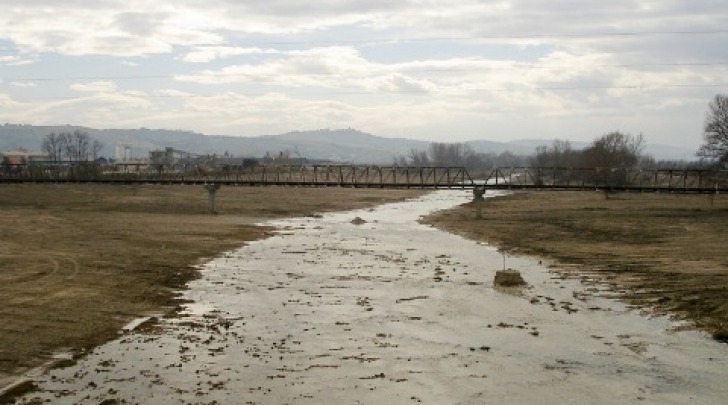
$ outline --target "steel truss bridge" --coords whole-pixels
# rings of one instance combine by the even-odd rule
[[[728,192],[728,170],[687,170],[603,168],[517,167],[498,168],[481,172],[474,176],[463,167],[422,167],[355,165],[259,165],[251,167],[232,165],[211,169],[195,165],[167,165],[135,164],[51,163],[47,162],[16,165],[0,164],[0,183],[94,183],[127,184],[141,183],[156,184],[207,184],[263,186],[353,187],[366,188],[415,188],[436,189],[484,187],[488,189],[644,191],[662,191],[680,193],[709,193]]]

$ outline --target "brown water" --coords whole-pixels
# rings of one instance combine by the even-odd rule
[[[472,195],[458,191],[440,191],[415,201],[393,204],[370,210],[275,222],[282,231],[276,236],[233,251],[203,266],[203,277],[191,284],[184,297],[193,301],[180,316],[160,319],[155,328],[140,328],[94,350],[73,367],[51,371],[39,379],[40,390],[21,399],[21,404],[43,399],[56,403],[97,403],[114,400],[126,403],[184,404],[191,403],[350,404],[419,403],[439,404],[604,403],[715,404],[728,402],[728,348],[696,332],[675,332],[667,319],[647,319],[615,302],[594,296],[587,286],[555,278],[535,258],[506,257],[506,266],[520,270],[530,287],[520,296],[493,290],[493,273],[503,267],[503,257],[492,247],[478,244],[416,223],[421,215],[467,201]],[[359,225],[350,223],[357,216],[368,222]]]

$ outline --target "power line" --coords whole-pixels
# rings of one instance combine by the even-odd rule
[[[717,29],[713,30],[701,30],[647,31],[633,31],[611,32],[593,33],[571,34],[544,34],[526,35],[520,36],[516,35],[492,36],[484,36],[478,38],[487,39],[528,39],[551,38],[579,38],[602,37],[623,37],[646,36],[682,35],[701,35],[728,34],[728,30],[724,29]]]
[[[148,75],[98,76],[41,77],[6,77],[2,79],[7,82],[40,82],[63,81],[79,81],[122,80],[140,80],[171,79],[182,76],[194,76],[197,74]],[[526,70],[571,69],[573,66],[559,65],[537,65],[533,64],[523,65],[516,64],[511,66],[480,66],[468,68],[419,68],[415,67],[404,69],[408,73],[431,72],[461,72],[470,71],[501,70],[505,71]],[[728,65],[728,61],[715,61],[711,62],[643,63],[609,64],[593,65],[590,69],[607,68],[673,67],[696,67],[719,66]],[[304,74],[300,76],[331,76],[335,74],[326,72],[325,74]],[[246,76],[245,72],[237,75],[225,73],[223,77]],[[268,84],[276,82],[258,82],[256,83]]]
[[[123,76],[80,76],[58,77],[31,77],[25,78],[21,77],[11,78],[5,77],[4,80],[11,82],[39,82],[62,81],[101,80],[137,80],[160,79],[168,79],[178,75],[145,75],[133,76],[125,75]]]
[[[552,91],[556,92],[567,91],[608,90],[655,90],[675,88],[728,88],[728,82],[724,83],[665,84],[659,85],[637,85],[573,86],[541,86],[515,89],[497,88],[479,88],[463,89],[413,90],[371,91],[361,90],[341,91],[293,92],[309,96],[342,95],[359,95],[414,94],[441,94],[450,93],[454,94],[465,93],[495,93],[529,91]],[[274,91],[262,92],[243,92],[212,94],[186,94],[164,95],[144,95],[117,93],[115,95],[141,99],[185,99],[239,96],[250,97],[267,95]],[[22,97],[15,100],[19,101],[50,100],[77,100],[92,99],[93,96],[40,96],[36,97]]]
[[[422,69],[412,68],[407,71],[416,72],[441,72],[456,71],[497,70],[512,70],[567,69],[573,68],[573,66],[561,65],[534,65],[536,64],[521,65],[517,65],[511,66],[504,66],[500,67],[494,66],[488,66],[468,68],[434,68]],[[715,66],[728,65],[728,61],[716,61],[714,62],[660,63],[636,63],[614,64],[603,64],[590,66],[590,68],[620,68],[643,67],[696,67]]]
[[[635,31],[603,32],[571,34],[565,33],[552,33],[513,35],[483,35],[440,37],[435,36],[427,37],[384,37],[365,39],[341,39],[331,40],[325,39],[315,40],[281,41],[253,41],[247,42],[243,41],[239,44],[203,43],[186,45],[186,46],[203,48],[208,47],[234,48],[243,45],[247,47],[255,46],[276,45],[332,44],[365,44],[407,42],[441,42],[480,40],[514,40],[575,38],[624,37],[657,36],[685,35],[687,36],[728,34],[728,29],[715,29],[713,30]]]
[[[609,37],[617,38],[622,37],[667,36],[688,36],[719,35],[728,34],[728,29],[710,29],[708,30],[673,30],[651,31],[625,31],[582,33],[535,33],[516,35],[483,35],[440,37],[436,36],[412,37],[384,37],[365,39],[316,39],[281,41],[266,41],[262,40],[250,41],[241,41],[237,44],[223,43],[199,43],[179,44],[169,43],[163,44],[170,48],[179,47],[199,48],[212,47],[229,48],[274,45],[339,44],[363,44],[421,42],[446,42],[480,40],[514,40],[547,39],[575,39]],[[6,47],[0,48],[0,53],[9,53],[15,52],[19,50]],[[93,50],[118,50],[119,46],[112,47],[94,47]]]
[[[609,37],[627,37],[685,35],[689,36],[698,35],[707,35],[728,34],[728,30],[722,29],[716,29],[714,30],[636,31],[610,32],[582,33],[575,34],[561,33],[528,34],[520,35],[484,35],[464,36],[442,37],[417,37],[405,38],[385,37],[373,39],[331,40],[273,41],[263,41],[253,42],[244,45],[250,46],[257,45],[293,45],[314,44],[318,43],[327,44],[361,44],[380,43],[403,42],[435,42],[440,41],[444,42],[457,41],[484,40],[515,40],[546,39],[550,38],[557,39],[571,39]],[[222,44],[195,44],[189,46],[194,46],[202,48],[207,47],[235,47]]]

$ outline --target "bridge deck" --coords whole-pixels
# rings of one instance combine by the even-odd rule
[[[66,164],[0,165],[0,183],[97,183],[130,184],[150,183],[159,184],[196,184],[217,183],[226,185],[385,188],[450,188],[471,189],[475,187],[483,187],[487,189],[558,190],[609,190],[616,191],[704,193],[728,192],[728,170],[640,170],[617,168],[545,168],[533,167],[498,168],[474,177],[464,167],[418,167],[339,165],[277,165],[245,167],[239,166],[224,166],[209,170],[198,166],[156,166],[145,164],[123,164],[101,165],[84,163]]]

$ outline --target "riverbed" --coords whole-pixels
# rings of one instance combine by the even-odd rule
[[[181,297],[188,302],[180,313],[133,325],[117,339],[97,348],[71,366],[52,370],[37,379],[39,390],[26,395],[19,403],[50,399],[53,403],[239,403],[301,404],[342,403],[512,404],[529,403],[722,403],[728,401],[727,347],[696,331],[686,331],[664,318],[648,318],[602,295],[598,287],[560,278],[536,258],[503,255],[491,246],[473,242],[418,223],[420,216],[468,201],[473,195],[466,191],[441,190],[415,200],[368,209],[266,223],[279,229],[276,235],[227,253],[201,266],[202,277],[191,283]],[[529,286],[525,289],[504,291],[493,287],[493,274],[505,267],[519,270]]]

